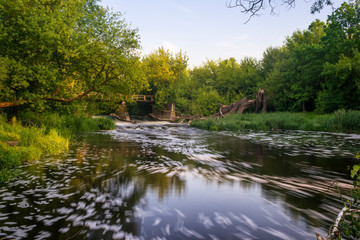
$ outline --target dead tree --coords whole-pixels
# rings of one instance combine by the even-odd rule
[[[265,94],[263,89],[259,89],[257,93],[256,100],[255,98],[256,106],[256,110],[255,112],[257,113],[262,112],[262,113],[266,112],[266,107],[267,107],[266,103]]]
[[[237,102],[233,103],[230,105],[219,104],[220,106],[219,112],[214,115],[216,117],[223,117],[230,114],[237,113],[242,113],[247,109],[252,106],[256,104],[256,112],[266,112],[266,101],[264,91],[263,89],[259,89],[258,93],[257,91],[256,99],[250,100],[249,98],[250,96],[246,97],[242,99]]]

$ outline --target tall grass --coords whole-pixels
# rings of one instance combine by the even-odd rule
[[[67,138],[60,136],[54,129],[46,133],[45,128],[29,127],[27,128],[17,124],[15,125],[7,123],[2,116],[0,118],[0,182],[3,182],[12,177],[17,166],[26,161],[38,160],[42,154],[57,154],[66,151],[68,147],[69,141]]]
[[[322,115],[311,113],[297,113],[283,112],[260,114],[235,114],[224,117],[226,118],[217,119],[211,118],[204,120],[196,120],[191,122],[191,126],[203,129],[216,131],[229,130],[243,130],[247,129],[258,130],[274,130],[279,129],[313,131],[341,132],[352,133],[360,133],[360,111],[353,111],[339,110],[332,114]]]
[[[8,123],[3,116],[0,115],[0,183],[6,181],[15,174],[16,167],[26,161],[31,161],[39,159],[44,154],[58,154],[67,150],[71,136],[83,132],[102,130],[115,129],[115,122],[106,118],[99,118],[93,119],[82,116],[62,116],[55,114],[41,115],[29,112],[22,116],[22,124],[19,122]]]
[[[34,126],[41,127],[45,128],[47,132],[52,129],[56,129],[60,135],[68,137],[72,135],[84,132],[88,132],[102,130],[110,130],[115,129],[115,123],[113,120],[106,118],[91,118],[84,116],[73,116],[67,115],[49,114],[43,115],[31,112],[27,112],[21,117],[23,125],[28,126]]]

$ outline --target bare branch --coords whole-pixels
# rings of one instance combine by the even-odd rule
[[[246,23],[254,16],[258,15],[258,14],[261,10],[266,8],[265,3],[266,0],[228,0],[225,5],[229,8],[233,8],[238,7],[242,8],[241,12],[246,14],[250,14],[249,18],[246,22]],[[333,6],[333,0],[314,0],[314,1],[311,7],[311,13],[314,14],[315,12],[319,12],[326,6]],[[270,14],[275,14],[276,2],[276,0],[268,0],[267,3],[269,6],[271,10],[270,9]],[[290,8],[294,8],[296,0],[280,0],[282,1],[282,5],[286,5]]]

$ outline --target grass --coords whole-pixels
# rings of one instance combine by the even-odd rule
[[[22,123],[14,121],[8,123],[3,116],[0,115],[0,183],[5,182],[16,174],[16,168],[24,162],[38,160],[44,154],[60,154],[68,149],[69,142],[72,136],[79,133],[93,131],[115,129],[115,122],[106,118],[97,118],[93,119],[82,116],[61,116],[54,114],[39,115],[34,113],[29,112],[22,116]]]
[[[313,113],[299,113],[281,112],[261,114],[233,114],[220,119],[210,118],[203,120],[198,120],[192,121],[190,126],[213,131],[236,130],[243,130],[247,129],[258,130],[274,130],[278,129],[291,130],[318,131],[352,133],[360,133],[360,111],[353,111],[339,110],[334,113],[324,115],[320,115]]]
[[[84,132],[88,132],[102,130],[110,130],[115,129],[115,123],[113,120],[106,118],[91,118],[84,116],[74,116],[66,115],[50,114],[42,115],[31,112],[27,112],[21,116],[23,126],[34,126],[41,127],[45,128],[47,132],[52,129],[56,129],[60,135],[67,137],[71,137],[72,135]]]

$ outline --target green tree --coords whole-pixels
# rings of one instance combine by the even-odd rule
[[[188,76],[187,65],[188,60],[187,56],[180,51],[180,52],[176,54],[172,54],[169,50],[165,50],[164,48],[160,47],[160,48],[146,56],[142,60],[142,67],[147,77],[149,84],[149,89],[148,93],[155,94],[156,102],[156,107],[159,109],[163,109],[165,105],[171,102],[175,102],[175,87],[177,83],[184,80]]]
[[[291,87],[291,91],[288,97],[294,100],[291,107],[292,109],[306,111],[315,109],[315,100],[317,97],[317,93],[320,91],[323,80],[321,74],[323,68],[325,51],[323,47],[320,43],[325,34],[324,30],[325,26],[323,22],[316,20],[309,26],[308,30],[295,32],[291,37],[287,38],[285,46],[289,49],[290,56],[289,60],[290,62],[288,72],[290,73],[288,77],[292,83]]]
[[[360,52],[355,52],[353,57],[348,57],[342,56],[336,64],[326,63],[323,70],[322,74],[327,80],[326,84],[323,85],[323,89],[320,93],[317,99],[317,106],[319,111],[324,112],[334,111],[338,109],[348,109],[359,110],[360,108],[358,103],[360,102]]]
[[[240,79],[239,86],[243,95],[246,96],[252,95],[255,96],[258,90],[260,83],[263,82],[263,78],[262,74],[261,63],[255,59],[253,58],[246,57],[240,61],[239,69]]]
[[[348,3],[345,2],[328,17],[328,24],[325,30],[326,35],[323,40],[322,44],[326,52],[325,58],[326,62],[323,69],[322,75],[325,79],[320,92],[316,101],[318,111],[324,112],[333,111],[341,108],[348,109],[359,109],[357,102],[360,100],[359,81],[360,74],[359,69],[360,28],[360,1],[356,0]]]
[[[291,69],[290,54],[289,50],[284,46],[280,48],[270,48],[266,50],[263,56],[263,75],[265,76],[265,80],[261,83],[261,87],[265,89],[265,92],[267,100],[267,106],[270,111],[288,111],[291,105],[291,100],[289,96],[291,92],[291,88],[292,82],[289,76],[292,73],[288,70]]]
[[[98,5],[98,0],[15,0],[11,1],[0,0],[0,59],[1,63],[0,74],[0,107],[15,106],[26,103],[43,106],[51,102],[72,102],[81,98],[94,91],[107,94],[112,93],[129,94],[142,87],[147,84],[142,73],[138,71],[139,60],[135,53],[139,45],[137,30],[130,29],[122,18],[120,13],[114,13]]]

